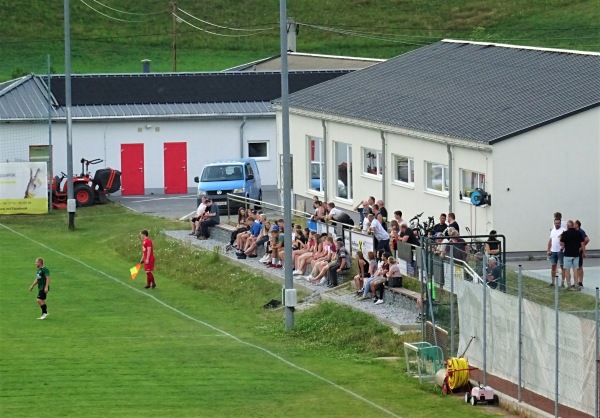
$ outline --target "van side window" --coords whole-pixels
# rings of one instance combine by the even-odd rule
[[[251,176],[249,175],[253,175],[253,171],[251,165],[247,163],[246,166],[246,177]]]

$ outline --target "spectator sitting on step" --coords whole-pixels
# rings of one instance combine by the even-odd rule
[[[248,217],[248,213],[244,207],[240,207],[238,210],[238,218],[235,230],[231,234],[230,242],[226,249],[229,250],[233,245],[236,241],[237,235],[240,233],[245,232],[249,230],[251,225],[249,226],[247,221]]]
[[[197,239],[201,240],[205,240],[209,238],[210,232],[209,228],[213,227],[220,223],[219,208],[218,206],[214,204],[210,198],[206,198],[206,202],[207,208],[202,220],[199,226],[199,231],[197,231]]]
[[[309,239],[306,247],[303,253],[298,255],[295,260],[295,269],[293,273],[295,275],[304,275],[304,269],[307,264],[310,266],[311,262],[315,256],[319,256],[324,253],[323,250],[323,241],[326,239],[322,236],[317,235],[315,231],[310,231],[309,235]]]
[[[315,251],[317,246],[316,233],[315,231],[309,231],[307,240],[305,244],[303,243],[301,247],[296,249],[292,251],[292,261],[294,268],[293,275],[303,275],[304,262],[302,265],[302,269],[298,268],[300,263],[299,262],[300,257],[307,254],[311,255]]]
[[[269,239],[269,252],[271,256],[271,262],[266,266],[269,268],[282,268],[283,266],[282,259],[283,261],[284,237],[283,233],[280,233],[280,229],[278,225],[274,225],[270,230]]]
[[[371,291],[374,296],[374,304],[384,304],[384,298],[385,286],[391,277],[398,278],[402,278],[396,259],[392,257],[388,257],[389,268],[385,276],[381,276],[374,280],[370,282]]]
[[[250,244],[255,241],[261,232],[263,225],[266,221],[266,215],[260,213],[257,218],[251,217],[253,221],[248,231],[238,234],[236,238],[236,242],[234,246],[238,251],[244,251]]]
[[[319,283],[319,280],[323,277],[326,272],[327,265],[332,261],[335,255],[335,251],[332,249],[336,247],[335,246],[332,236],[325,236],[323,243],[323,249],[322,253],[323,255],[319,254],[314,256],[311,262],[311,273],[307,276],[307,280],[312,283]],[[320,274],[323,269],[325,269],[325,271],[322,276]],[[322,285],[325,281],[324,279],[323,281]]]
[[[502,272],[495,257],[491,256],[488,260],[488,263],[486,271],[486,277],[488,286],[493,289],[497,288]]]
[[[269,240],[269,231],[272,225],[266,220],[262,225],[258,236],[254,236],[256,229],[253,229],[252,234],[247,239],[244,248],[235,253],[238,259],[245,259],[246,257],[253,258],[257,257],[256,250],[258,246],[263,245]],[[252,227],[255,228],[255,225]]]
[[[388,260],[391,255],[390,253],[382,253],[378,250],[378,256],[380,256],[379,266],[377,270],[374,275],[369,278],[364,282],[362,300],[369,299],[368,295],[371,291],[371,283],[379,278],[386,276],[389,269],[389,264]]]
[[[201,202],[192,218],[190,219],[191,227],[191,231],[190,235],[196,235],[198,228],[199,225],[205,212],[207,207],[206,204],[206,196],[203,195],[201,198]]]
[[[327,288],[333,288],[338,286],[338,275],[342,273],[349,266],[347,249],[345,247],[342,239],[338,238],[336,241],[336,252],[334,260],[328,264],[327,281],[328,279]]]
[[[354,285],[358,295],[362,292],[364,280],[369,277],[369,262],[365,259],[362,251],[357,251],[355,257],[357,262],[357,266],[358,274],[354,276]]]

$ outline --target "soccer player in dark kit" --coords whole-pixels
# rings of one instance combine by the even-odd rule
[[[44,262],[42,258],[37,258],[36,261],[37,273],[36,278],[31,285],[29,291],[31,292],[37,283],[38,291],[37,300],[36,300],[42,311],[42,315],[38,319],[42,320],[46,319],[48,315],[46,302],[47,294],[50,289],[50,273],[48,268],[44,266]]]
[[[147,284],[145,287],[146,289],[150,288],[155,289],[156,285],[153,273],[155,261],[155,257],[154,253],[153,244],[149,238],[149,234],[147,230],[142,230],[140,234],[140,238],[142,239],[142,258],[139,262],[144,264],[144,270],[147,276]]]

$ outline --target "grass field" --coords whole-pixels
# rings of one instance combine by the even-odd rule
[[[285,333],[281,311],[265,311],[261,305],[279,294],[279,286],[227,263],[213,253],[199,253],[163,237],[159,230],[184,228],[184,224],[135,214],[111,204],[77,210],[76,231],[68,231],[65,212],[42,216],[0,217],[0,342],[0,415],[4,417],[34,416],[120,416],[337,417],[372,417],[391,416],[414,417],[482,417],[486,412],[466,405],[460,399],[442,396],[432,385],[422,385],[404,374],[403,358],[394,363],[375,359],[381,355],[401,355],[403,339],[368,316],[328,303],[297,315],[294,330]],[[128,268],[140,259],[138,230],[149,227],[157,249],[157,290],[144,290],[144,276],[131,281]],[[33,293],[26,292],[35,275],[35,257],[44,257],[52,278],[48,302],[49,317],[44,321],[35,319],[41,314]]]
[[[299,21],[298,51],[303,52],[389,58],[444,38],[449,38],[596,51],[600,50],[600,8],[597,0],[426,0],[296,0],[287,2],[289,15]],[[173,18],[170,13],[172,0],[147,0],[136,2],[125,0],[71,0],[72,73],[140,72],[140,59],[151,59],[153,71],[172,71]],[[179,16],[203,30],[194,28],[182,22],[177,24],[177,71],[196,71],[219,70],[279,53],[279,0],[215,0],[200,2],[193,0],[177,0],[178,7],[196,17],[217,25],[242,29],[268,29],[253,36],[238,36],[252,33],[219,28],[197,20],[178,11]],[[2,52],[0,63],[0,82],[25,73],[46,73],[46,55],[51,54],[53,71],[63,73],[64,67],[63,1],[46,2],[38,0],[0,0]]]

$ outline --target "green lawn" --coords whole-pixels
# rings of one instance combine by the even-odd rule
[[[389,58],[438,40],[448,38],[560,48],[600,51],[600,8],[597,0],[426,0],[296,0],[287,2],[288,12],[300,25],[297,48],[301,52]],[[71,8],[72,73],[140,72],[140,59],[151,59],[153,71],[172,71],[173,18],[170,14],[172,1],[168,0],[147,0],[136,2],[125,0],[70,0]],[[248,32],[227,30],[206,24],[178,12],[185,20],[214,34],[193,28],[180,21],[177,25],[177,71],[219,70],[279,53],[279,0],[214,0],[203,2],[192,0],[177,0],[178,6],[198,18],[222,26],[246,29],[269,28],[255,36],[245,37]],[[44,2],[39,0],[0,0],[2,52],[0,63],[0,82],[23,73],[46,73],[46,55],[51,54],[54,71],[62,73],[64,69],[63,1]],[[133,15],[105,8],[101,4],[130,13],[160,13],[151,15]],[[84,3],[98,10],[94,11]]]
[[[285,333],[281,311],[265,311],[261,305],[278,295],[281,287],[226,262],[213,253],[200,253],[165,238],[159,230],[186,228],[184,224],[135,214],[111,204],[77,210],[76,231],[67,231],[66,212],[42,216],[0,217],[0,327],[0,415],[4,417],[33,416],[210,416],[371,417],[392,416],[415,417],[486,417],[484,411],[467,406],[460,399],[443,396],[431,385],[422,386],[404,374],[403,360],[389,363],[375,358],[384,355],[402,355],[402,338],[368,316],[328,303],[296,315],[296,327]],[[132,282],[127,269],[139,259],[138,230],[149,227],[157,249],[157,290],[145,291],[143,274]],[[41,314],[33,293],[26,292],[35,274],[34,258],[44,256],[52,278],[48,302],[49,318],[44,321],[35,319]]]

